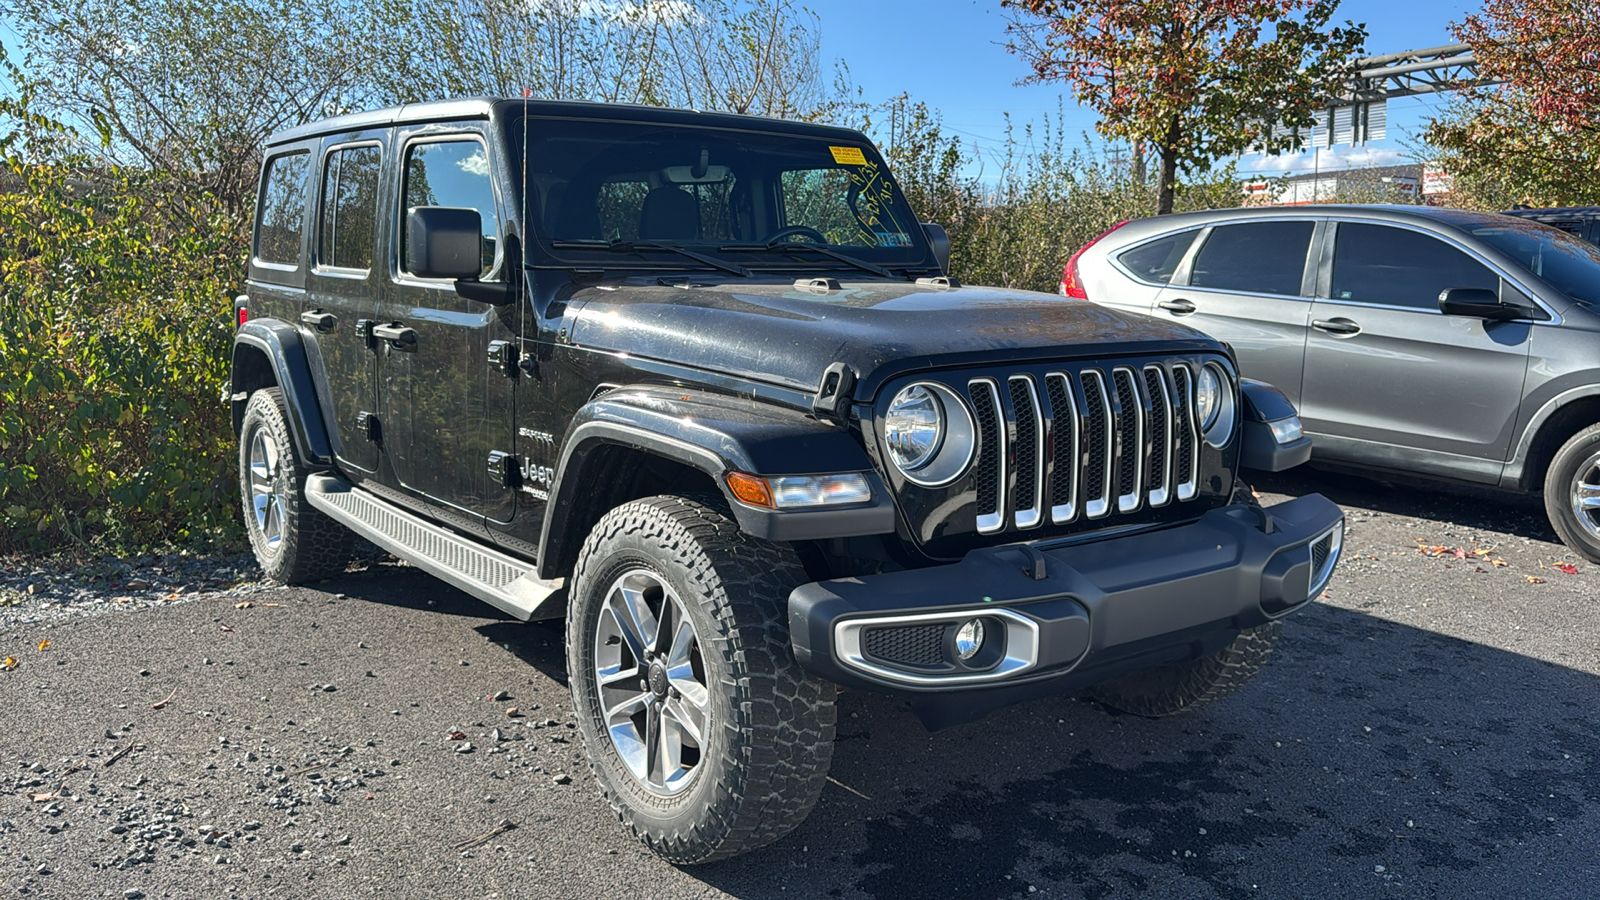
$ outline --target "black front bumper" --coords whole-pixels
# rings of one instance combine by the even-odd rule
[[[1239,632],[1295,610],[1320,593],[1337,561],[1344,519],[1337,505],[1319,495],[1310,495],[1266,509],[1241,505],[1210,511],[1190,524],[1072,544],[1046,542],[977,549],[955,564],[804,584],[789,595],[790,638],[798,661],[808,670],[840,684],[907,695],[930,728],[974,719],[994,709],[1039,695],[1070,692],[1127,672],[1215,652]],[[986,649],[964,664],[954,652],[953,636],[959,623],[976,617],[986,623]]]

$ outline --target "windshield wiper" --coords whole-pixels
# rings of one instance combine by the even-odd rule
[[[554,241],[551,245],[557,248],[588,249],[604,249],[610,252],[629,253],[644,249],[660,250],[677,253],[706,265],[747,278],[752,277],[751,271],[741,266],[723,261],[678,245],[645,240],[628,241],[617,239],[608,242],[590,241]]]
[[[726,246],[722,250],[751,250],[764,249],[770,251],[810,250],[833,258],[882,277],[893,277],[894,273],[883,267],[839,252],[823,245],[807,243],[796,243],[785,240],[775,240],[760,244],[745,244]]]

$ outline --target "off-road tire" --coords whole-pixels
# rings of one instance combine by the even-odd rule
[[[247,404],[240,433],[239,456],[239,475],[245,525],[254,554],[266,577],[281,584],[300,584],[342,574],[351,558],[355,534],[309,504],[305,496],[305,483],[310,470],[299,457],[287,423],[287,410],[280,391],[273,386],[255,391]],[[272,479],[281,498],[282,520],[281,537],[274,547],[258,523],[251,485],[250,461],[251,447],[258,431],[276,447],[279,461]]]
[[[1600,563],[1600,536],[1593,533],[1579,520],[1577,511],[1573,507],[1574,492],[1580,479],[1591,486],[1597,482],[1593,459],[1600,450],[1600,423],[1579,431],[1556,452],[1546,472],[1543,494],[1546,511],[1551,524],[1564,544],[1593,562]],[[1600,520],[1600,510],[1596,510],[1593,515]]]
[[[787,594],[808,579],[792,549],[743,534],[717,499],[658,496],[628,503],[603,516],[585,541],[575,571],[567,621],[568,673],[578,725],[600,790],[620,821],[657,854],[676,864],[704,863],[727,858],[764,846],[793,830],[809,815],[826,783],[836,730],[835,686],[803,671],[793,657],[787,624]],[[609,587],[624,573],[643,568],[660,577],[679,597],[698,633],[710,700],[707,734],[693,782],[673,797],[651,791],[627,769],[605,726],[596,685],[596,628]]]
[[[1103,703],[1121,711],[1148,717],[1168,716],[1194,709],[1232,694],[1252,678],[1267,661],[1281,634],[1281,621],[1271,621],[1254,628],[1244,630],[1229,644],[1215,653],[1198,659],[1147,669],[1101,683],[1091,688],[1091,696]]]

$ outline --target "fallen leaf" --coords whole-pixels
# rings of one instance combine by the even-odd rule
[[[6,670],[8,671],[14,669],[18,666],[18,661],[12,657],[6,657],[3,662],[0,662],[0,670]]]
[[[1535,584],[1541,584],[1546,583],[1544,579],[1530,575],[1526,577],[1527,582]]]
[[[220,625],[220,630],[224,632],[232,632],[235,630],[229,625],[225,623]]]
[[[1562,563],[1558,563],[1553,567],[1566,574],[1573,575],[1578,574],[1578,569],[1574,564],[1563,562]]]
[[[467,735],[459,731],[453,731],[448,734],[448,740],[466,740]]]
[[[51,645],[51,641],[48,639],[44,639],[39,642],[38,646],[38,650],[42,652],[48,649]]]
[[[1496,559],[1495,560],[1491,560],[1492,564],[1497,567],[1506,567],[1510,564],[1502,560]]]
[[[38,793],[30,794],[30,799],[36,803],[48,802],[57,799],[57,793]]]
[[[260,604],[265,607],[280,607],[282,604],[267,602],[267,603]]]
[[[1493,551],[1489,549],[1480,548],[1473,551],[1475,555],[1480,556],[1485,556],[1489,555]]]
[[[247,609],[254,606],[253,602],[249,601],[245,601],[234,604],[234,609]]]
[[[1458,559],[1464,559],[1468,556],[1463,548],[1453,548],[1452,555]]]

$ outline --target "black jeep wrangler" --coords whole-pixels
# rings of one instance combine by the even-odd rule
[[[1236,478],[1240,466],[1283,469],[1310,454],[1293,409],[1272,387],[1239,379],[1229,348],[1193,330],[1046,294],[961,286],[947,275],[949,243],[939,226],[919,224],[872,143],[857,131],[750,117],[583,103],[463,99],[346,116],[276,134],[266,146],[246,295],[237,299],[231,390],[244,511],[254,549],[268,577],[294,584],[343,572],[356,534],[521,620],[565,617],[574,709],[599,786],[622,821],[658,853],[680,864],[725,858],[766,844],[797,826],[816,802],[829,769],[838,685],[900,694],[935,729],[1032,697],[1089,690],[1109,705],[1148,716],[1179,712],[1234,691],[1264,663],[1286,614],[1319,595],[1340,556],[1342,513],[1315,494],[1263,510]]]

